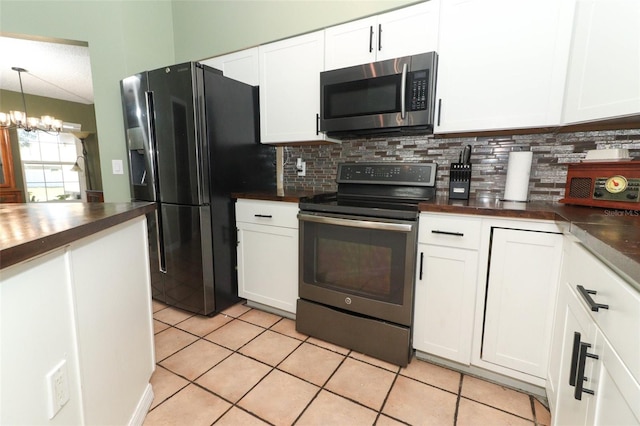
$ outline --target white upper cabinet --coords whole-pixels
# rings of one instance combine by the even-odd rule
[[[316,141],[329,140],[323,132],[319,132],[320,92],[320,72],[324,70],[324,30],[259,46],[260,125],[261,143],[279,143]]]
[[[436,133],[556,126],[561,123],[562,101],[571,33],[573,0],[447,0],[442,2],[439,29],[439,59],[437,89]]]
[[[223,75],[250,85],[255,86],[259,85],[259,72],[258,47],[253,47],[201,61],[201,63],[223,71]]]
[[[636,0],[578,0],[576,4],[575,21],[568,72],[564,110],[564,120],[567,124],[636,114],[640,114],[640,2]]]
[[[329,70],[432,51],[437,50],[439,9],[440,0],[432,0],[383,14],[331,27],[325,30],[325,69]]]

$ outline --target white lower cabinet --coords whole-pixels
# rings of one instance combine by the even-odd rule
[[[472,218],[457,218],[450,215],[420,214],[419,227],[418,264],[416,279],[413,347],[420,351],[463,364],[469,365],[471,358],[471,346],[474,316],[475,292],[477,272],[480,220]]]
[[[640,315],[640,294],[578,243],[571,243],[571,248],[565,268],[569,271],[563,275],[565,281],[561,289],[556,317],[557,326],[554,341],[559,341],[559,349],[552,352],[552,359],[548,382],[555,391],[549,393],[553,424],[560,425],[640,425],[640,415],[639,350],[638,328]]]
[[[498,381],[505,377],[507,384],[525,383],[527,388],[542,393],[547,373],[549,352],[553,330],[553,321],[562,256],[563,237],[554,222],[495,218],[487,216],[438,213],[421,213],[419,225],[414,320],[414,347],[419,354],[457,364],[462,368]]]
[[[298,290],[298,223],[297,219],[298,203],[239,199],[236,205],[236,223],[238,234],[237,258],[238,266],[238,292],[239,296],[266,306],[290,313],[295,315]]]
[[[485,361],[543,379],[546,375],[548,356],[551,339],[557,287],[562,256],[562,235],[543,232],[534,232],[525,230],[493,228],[489,272],[487,287],[481,359]]]

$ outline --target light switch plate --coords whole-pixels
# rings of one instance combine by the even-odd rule
[[[120,175],[124,173],[123,168],[123,161],[118,159],[114,159],[116,160],[112,160],[112,171],[114,175]]]

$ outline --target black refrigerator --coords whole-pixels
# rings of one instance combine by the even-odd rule
[[[232,192],[272,190],[276,187],[275,147],[259,144],[259,109],[257,88],[225,77],[217,70],[198,63],[190,62],[141,73],[121,80],[121,88],[133,201],[152,201],[157,203],[156,212],[148,215],[151,284],[153,298],[175,307],[207,316],[220,311],[241,300],[237,297],[236,249],[236,234],[234,204],[230,196]]]

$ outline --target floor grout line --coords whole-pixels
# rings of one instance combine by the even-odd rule
[[[172,328],[195,337],[197,339],[160,360],[156,360],[156,366],[184,380],[188,383],[179,389],[152,408],[149,413],[157,409],[191,384],[217,397],[231,405],[215,420],[214,424],[221,419],[235,407],[262,421],[272,425],[272,423],[238,404],[275,370],[305,382],[317,388],[314,395],[297,416],[293,424],[299,421],[323,390],[372,411],[376,412],[375,425],[383,415],[403,424],[409,424],[402,420],[383,412],[395,384],[400,376],[416,382],[454,395],[454,392],[403,374],[401,366],[394,371],[352,356],[356,352],[349,350],[346,354],[309,341],[310,336],[301,339],[272,328],[288,318],[282,317],[268,327],[240,318],[256,308],[250,308],[237,316],[220,313],[231,319],[223,324],[202,336],[177,327],[182,323],[195,316],[194,314],[172,325],[156,318],[155,314],[171,307],[166,307],[153,312],[153,319],[168,326],[157,333],[153,337]],[[360,402],[325,388],[348,358],[393,374],[393,379],[378,411]],[[235,402],[229,400],[202,385],[195,382],[197,380],[235,354],[270,367],[269,371],[265,374]],[[341,356],[341,360],[321,386],[279,368],[283,363],[305,343]],[[181,351],[195,344],[199,339],[231,352],[192,380],[160,364]],[[272,365],[239,351],[264,334],[267,330],[297,341],[297,345],[283,359]],[[235,350],[205,338],[205,337],[230,324],[236,320],[261,328],[260,333],[250,339]],[[462,398],[530,422],[534,425],[539,425],[532,395],[528,395],[533,420],[477,400],[462,396],[462,390],[465,373],[457,372],[460,376],[456,400],[453,425],[457,425],[460,402]]]

